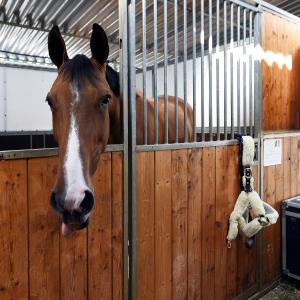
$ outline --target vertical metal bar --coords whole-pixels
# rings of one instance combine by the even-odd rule
[[[247,103],[246,84],[246,58],[245,60],[246,54],[246,25],[247,27],[246,20],[246,13],[247,13],[246,9],[243,9],[243,117],[244,131],[244,135],[247,135]]]
[[[216,3],[216,28],[217,32],[216,37],[216,95],[217,115],[217,140],[220,140],[220,80],[219,75],[220,71],[219,54],[220,34],[220,7],[219,0],[217,0]]]
[[[240,106],[241,102],[240,91],[240,48],[239,50],[240,44],[240,6],[238,6],[237,9],[237,49],[238,53],[237,62],[237,132],[240,133],[240,126],[241,122],[240,117]]]
[[[167,72],[168,64],[168,39],[167,10],[167,1],[164,1],[164,120],[165,124],[164,129],[164,142],[168,144],[168,87],[167,82],[168,82],[167,78],[168,74]]]
[[[254,63],[254,137],[259,138],[260,138],[262,127],[262,92],[261,75],[261,63],[260,59],[256,57]],[[259,13],[255,13],[254,20],[254,46],[255,48],[260,45],[261,41],[261,31],[260,33],[261,25],[261,14]]]
[[[249,45],[250,49],[249,54],[249,111],[250,119],[249,117],[250,132],[250,136],[253,136],[253,80],[252,82],[253,71],[252,62],[253,64],[252,55],[252,33],[253,35],[252,27],[253,21],[252,23],[253,14],[252,10],[249,15]]]
[[[227,1],[225,0],[224,3],[224,140],[227,140]]]
[[[147,144],[147,96],[146,98],[147,84],[147,45],[146,47],[147,40],[146,31],[147,33],[146,24],[146,0],[142,0],[142,22],[143,42],[143,52],[142,56],[143,62],[142,61],[143,75],[143,126],[144,140],[144,144]]]
[[[230,10],[230,40],[231,38],[230,47],[231,51],[230,56],[230,65],[231,85],[230,92],[231,98],[231,139],[234,139],[234,85],[233,66],[233,57],[234,37],[234,5],[235,4],[231,3]]]
[[[212,125],[212,81],[212,0],[209,0],[209,140],[211,141],[213,140]]]
[[[174,0],[174,53],[175,57],[174,66],[174,87],[175,107],[175,142],[178,143],[178,79],[177,75],[178,65],[178,13],[177,0]]]
[[[128,57],[129,69],[128,80],[129,86],[129,100],[128,133],[128,152],[129,150],[128,162],[129,166],[128,171],[129,182],[128,180],[128,195],[130,216],[129,221],[129,282],[130,286],[129,293],[129,299],[136,299],[136,260],[137,256],[136,247],[136,173],[135,162],[136,140],[136,75],[135,56],[136,52],[135,47],[136,33],[135,26],[135,0],[131,0],[128,9],[129,14],[128,17],[128,51],[129,59]]]
[[[154,41],[154,50],[153,48],[154,54],[154,81],[153,83],[154,87],[154,143],[158,145],[158,105],[157,86],[157,0],[153,0],[153,31],[154,37],[153,35]]]
[[[193,0],[192,14],[193,30],[192,42],[193,46],[193,139],[196,143],[197,140],[196,125],[196,71],[197,73],[196,66],[196,0]],[[220,0],[216,0],[218,1]]]
[[[129,180],[128,175],[128,159],[129,155],[128,138],[128,86],[127,82],[128,78],[128,43],[127,38],[128,34],[127,29],[128,22],[127,21],[127,1],[119,0],[119,20],[120,52],[120,96],[122,100],[123,106],[123,142],[124,146],[123,155],[123,266],[123,299],[125,300],[129,299],[129,280],[128,276],[129,272],[129,266],[128,262],[129,252],[128,246],[129,238],[129,208],[128,199],[129,193],[128,184]]]
[[[205,141],[205,129],[204,110],[204,100],[205,102],[204,95],[204,86],[205,88],[204,81],[204,28],[204,0],[201,0],[201,16],[200,14],[201,22],[201,31],[200,35],[201,51],[201,141]]]
[[[186,142],[188,141],[187,122],[187,5],[186,0],[184,0],[183,3],[183,15],[184,13],[183,20],[183,54],[184,58],[183,65],[183,73],[184,79],[183,77],[184,91],[184,141]]]

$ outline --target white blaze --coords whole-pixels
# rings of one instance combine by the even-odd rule
[[[64,168],[66,188],[66,204],[72,207],[73,209],[79,206],[84,196],[84,192],[87,188],[87,186],[84,179],[82,162],[80,152],[80,144],[77,124],[76,119],[73,112],[73,107],[71,107],[71,113],[70,126],[67,145],[66,153],[65,157]],[[77,86],[72,85],[72,89],[74,96],[73,100],[71,104],[72,106],[79,101],[79,94]]]

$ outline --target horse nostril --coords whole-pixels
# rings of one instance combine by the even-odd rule
[[[62,208],[59,204],[59,201],[58,201],[56,193],[53,191],[51,194],[50,200],[50,204],[51,206],[54,210],[55,211],[58,213],[61,213],[62,212]]]
[[[81,210],[85,213],[89,213],[92,209],[94,204],[94,199],[93,195],[90,191],[86,190],[85,193],[84,199],[82,201],[80,205]]]

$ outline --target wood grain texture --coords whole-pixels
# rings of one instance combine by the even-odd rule
[[[202,194],[202,149],[193,149],[188,151],[188,200],[188,299],[201,299],[201,293],[202,267],[201,258],[202,236],[201,232],[202,226],[201,222]]]
[[[204,175],[202,178],[202,184],[203,188],[202,193],[202,265],[202,299],[215,299],[215,216],[216,184],[216,148],[203,148],[203,157],[202,172]]]
[[[263,130],[288,130],[300,128],[299,119],[299,105],[300,97],[298,80],[300,75],[299,58],[300,40],[298,36],[299,30],[298,25],[274,15],[264,12],[262,15],[262,38],[261,43],[264,54],[264,58],[262,62],[262,82],[263,104]]]
[[[60,296],[59,288],[60,284],[59,280],[60,276],[59,272],[60,268],[59,263],[59,240],[60,222],[58,217],[53,211],[49,202],[51,191],[54,185],[57,172],[57,158],[39,158],[28,160],[28,197],[29,237],[29,264],[30,286],[30,299],[43,300],[57,300]]]
[[[172,171],[170,167],[172,162],[172,155],[171,151],[159,151],[155,153],[155,299],[172,299],[172,213],[171,215],[172,207]]]
[[[88,229],[88,293],[89,299],[94,299],[100,296],[104,299],[112,299],[112,245],[111,241],[112,233],[112,212],[111,189],[111,153],[102,153],[100,159],[98,168],[94,176],[93,181],[95,188],[95,204]]]
[[[123,299],[123,156],[122,152],[112,152],[112,175],[111,179],[112,199],[112,241],[112,291],[113,295],[112,299],[116,300],[119,299],[119,300]]]
[[[137,258],[137,299],[147,299],[152,300],[155,296],[155,251],[154,222],[154,199],[155,195],[154,186],[155,181],[154,176],[154,152],[142,152],[136,154],[136,181],[137,221]]]
[[[27,160],[12,160],[10,161],[0,161],[0,191],[1,195],[0,208],[0,299],[27,299],[28,295],[28,222],[27,215],[28,211],[27,204]]]
[[[187,244],[188,238],[187,234],[188,230],[187,226],[188,224],[187,216],[188,210],[187,187],[187,149],[177,150],[172,151],[172,257],[173,261],[172,270],[172,299],[187,299]]]

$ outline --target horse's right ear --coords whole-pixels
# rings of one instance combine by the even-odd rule
[[[49,33],[48,38],[48,47],[49,55],[52,61],[57,67],[59,69],[63,62],[67,61],[68,59],[65,43],[61,35],[58,27],[54,26]]]

